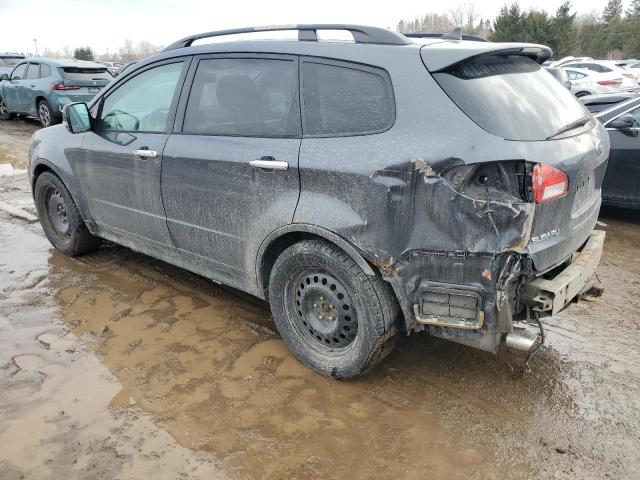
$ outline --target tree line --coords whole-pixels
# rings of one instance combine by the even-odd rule
[[[514,41],[545,44],[552,48],[556,59],[569,55],[602,58],[613,56],[625,58],[640,58],[640,0],[632,0],[629,8],[625,11],[622,0],[608,0],[601,14],[576,15],[569,0],[563,3],[554,14],[535,8],[525,11],[515,2],[501,8],[497,16],[492,22],[478,17],[472,4],[465,4],[457,7],[467,13],[463,17],[452,15],[452,10],[445,14],[431,13],[413,20],[402,20],[398,23],[397,30],[404,33],[412,31],[445,32],[456,26],[461,26],[464,32],[478,35],[491,41],[502,42]]]

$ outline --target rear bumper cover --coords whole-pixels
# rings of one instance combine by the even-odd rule
[[[561,310],[581,292],[590,287],[593,282],[594,274],[602,255],[605,237],[605,231],[593,231],[582,250],[577,252],[569,265],[551,278],[541,277],[522,285],[520,291],[520,299],[522,303],[543,314],[554,315]]]

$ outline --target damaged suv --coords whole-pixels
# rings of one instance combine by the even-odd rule
[[[601,202],[601,188],[610,146],[605,130],[563,86],[540,66],[552,53],[542,45],[465,41],[458,30],[438,38],[411,39],[386,29],[349,25],[296,25],[211,32],[182,39],[161,53],[140,62],[108,85],[90,104],[76,103],[64,108],[64,125],[39,130],[32,138],[29,172],[39,217],[46,234],[58,251],[78,256],[96,248],[102,237],[269,300],[279,333],[300,360],[317,371],[338,378],[352,378],[375,366],[391,351],[397,334],[420,331],[492,352],[503,343],[525,351],[531,349],[536,339],[518,324],[535,315],[555,314],[590,285],[603,248],[604,234],[594,229]],[[298,40],[236,41],[194,45],[212,37],[275,30],[297,31]],[[352,33],[353,42],[318,41],[318,32],[341,30]]]

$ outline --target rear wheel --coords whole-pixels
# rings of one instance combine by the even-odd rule
[[[379,363],[392,351],[396,334],[398,330],[399,308],[390,285],[377,276],[367,275],[343,250],[323,240],[306,240],[295,244],[283,252],[274,264],[270,277],[269,296],[275,323],[283,339],[294,353],[304,364],[321,373],[337,378],[352,378],[362,374]]]
[[[41,100],[38,104],[38,117],[40,122],[43,127],[47,127],[55,124],[60,123],[61,120],[57,114],[55,114],[51,107],[46,100]]]
[[[91,234],[87,228],[70,194],[60,179],[51,173],[45,171],[37,179],[34,191],[35,202],[41,224],[46,235],[55,248],[65,254],[72,256],[78,256],[96,249],[99,243],[99,239]]]

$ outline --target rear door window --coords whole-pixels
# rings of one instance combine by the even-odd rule
[[[83,80],[89,81],[102,80],[107,80],[109,81],[113,78],[106,68],[92,68],[70,67],[61,67],[60,70],[63,79],[68,80],[76,80],[74,81]]]
[[[42,79],[51,75],[51,69],[49,65],[45,64],[41,64],[40,75]]]
[[[387,73],[381,69],[345,62],[337,62],[312,59],[305,59],[302,64],[302,73],[303,125],[305,135],[320,136],[360,135],[378,133],[389,129],[395,121],[395,104],[390,80]]]
[[[28,66],[26,74],[26,79],[36,79],[40,78],[40,65],[38,64],[30,63]]]
[[[562,128],[587,116],[588,112],[569,90],[545,72],[543,68],[530,58],[519,55],[493,55],[489,54],[473,58],[466,62],[456,64],[433,74],[439,85],[460,109],[479,126],[488,132],[503,138],[512,140],[531,141],[544,140],[557,134]]]
[[[267,137],[284,137],[299,136],[300,132],[298,81],[298,72],[296,60],[290,59],[255,58],[218,58],[200,60],[195,75],[187,104],[182,132],[191,134]]]

